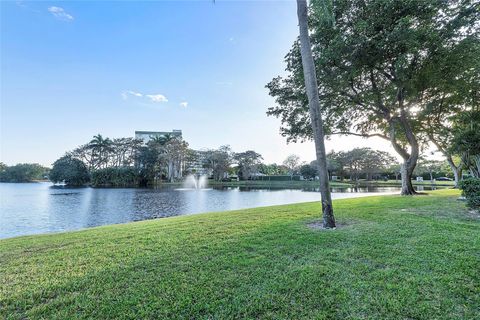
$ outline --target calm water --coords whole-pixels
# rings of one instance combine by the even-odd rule
[[[187,214],[238,209],[272,205],[314,201],[318,201],[320,196],[316,190],[266,189],[231,188],[199,190],[180,190],[172,188],[146,189],[115,189],[71,188],[53,187],[51,183],[0,183],[0,238],[5,238],[24,235],[74,230],[103,225],[120,223]],[[380,194],[396,193],[399,189],[395,187],[371,187],[356,189],[333,189],[332,197],[335,199],[370,195],[373,192]]]

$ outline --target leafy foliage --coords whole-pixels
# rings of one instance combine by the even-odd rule
[[[212,174],[214,180],[220,180],[224,178],[228,172],[233,161],[234,154],[229,145],[225,145],[215,150],[209,150],[204,152],[204,162],[203,166],[207,169],[211,170]]]
[[[462,192],[466,199],[469,206],[476,209],[480,209],[480,178],[469,178],[460,182],[460,187],[462,190]]]
[[[419,154],[419,150],[425,139],[424,124],[430,113],[438,113],[438,108],[447,97],[451,105],[460,105],[464,103],[476,103],[472,91],[478,92],[478,83],[480,47],[479,43],[478,2],[451,0],[446,1],[350,0],[326,1],[312,1],[311,11],[312,47],[314,55],[326,134],[354,134],[367,137],[376,136],[389,140],[396,151],[404,159],[402,179],[408,184]],[[287,76],[274,78],[267,86],[271,95],[275,98],[276,106],[270,107],[267,114],[278,117],[282,120],[281,132],[290,141],[312,139],[304,84],[299,45],[296,41],[285,59]],[[410,183],[407,187],[407,194],[414,192]],[[443,108],[448,108],[448,104],[443,104]]]
[[[42,166],[38,164],[31,164],[26,163],[22,164],[18,164],[13,166],[7,166],[2,164],[0,171],[0,182],[30,182],[34,180],[39,180],[44,179],[48,173],[49,169]]]
[[[288,170],[290,175],[296,174],[301,163],[301,160],[299,156],[294,154],[292,154],[288,156],[287,157],[283,162],[283,164]]]
[[[315,166],[311,164],[305,164],[301,166],[299,170],[300,174],[306,179],[314,179],[318,174],[318,166]]]
[[[258,171],[266,175],[284,175],[288,174],[288,168],[283,165],[279,165],[275,163],[269,164],[263,164],[263,163],[258,166]]]
[[[471,111],[460,114],[454,118],[454,122],[452,128],[452,142],[450,147],[450,151],[461,156],[463,165],[468,169],[473,176],[480,178],[480,110]]]
[[[50,180],[55,183],[64,182],[68,185],[75,186],[80,186],[85,184],[90,181],[90,176],[87,168],[83,162],[75,158],[70,155],[65,155],[59,159],[54,162],[52,169],[49,176]]]
[[[329,168],[330,174],[336,173],[342,180],[345,175],[350,175],[351,180],[358,180],[362,174],[367,180],[371,180],[374,174],[379,174],[385,172],[391,166],[396,163],[396,159],[386,152],[377,150],[373,150],[370,148],[355,148],[349,151],[331,152],[326,156],[330,163]]]
[[[241,179],[246,180],[250,179],[253,174],[258,172],[258,167],[263,159],[260,154],[252,150],[250,150],[243,152],[239,153],[235,153],[233,158],[236,162],[238,166],[238,174]]]
[[[105,168],[96,170],[92,172],[91,177],[91,182],[92,186],[102,186],[125,187],[134,186],[139,184],[138,182],[141,177],[138,170],[134,168],[130,167],[113,167],[109,168]]]

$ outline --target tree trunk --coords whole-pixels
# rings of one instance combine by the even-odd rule
[[[454,179],[455,183],[454,188],[459,188],[459,183],[462,178],[462,166],[460,165],[456,166],[451,156],[445,152],[444,151],[444,155],[445,155],[447,159],[447,163],[448,163],[454,175]]]
[[[401,166],[401,195],[412,195],[416,194],[416,192],[414,188],[413,189],[412,180],[413,170],[415,166],[411,164],[409,159],[408,159],[404,161],[404,162]]]
[[[434,134],[429,134],[428,136],[430,140],[445,157],[454,175],[455,184],[454,188],[459,188],[459,183],[462,177],[462,170],[461,165],[457,166],[455,164],[450,153],[447,151],[448,149],[443,147],[435,138]]]
[[[299,24],[302,62],[305,81],[305,86],[308,98],[310,115],[316,151],[316,156],[319,168],[319,172],[320,190],[322,203],[323,223],[323,228],[335,228],[335,222],[329,185],[325,147],[324,140],[323,121],[321,117],[319,95],[315,69],[308,29],[308,12],[306,0],[297,0],[297,13]]]
[[[460,166],[458,166],[458,167],[453,164],[453,168],[451,165],[452,172],[453,170],[454,177],[454,181],[455,183],[454,188],[459,188],[459,183],[461,179],[462,174],[462,170]]]
[[[408,121],[406,115],[404,111],[402,111],[399,124],[401,125],[405,133],[408,143],[411,147],[410,154],[397,142],[395,124],[392,119],[390,122],[390,139],[393,147],[398,154],[402,157],[404,161],[400,169],[402,187],[401,190],[401,195],[412,195],[416,194],[411,181],[412,177],[419,155],[419,147],[418,142]]]

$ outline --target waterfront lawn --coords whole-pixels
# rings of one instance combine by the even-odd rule
[[[382,196],[334,201],[338,223],[344,227],[334,230],[315,230],[306,226],[318,218],[320,203],[309,203],[187,216],[102,227],[71,233],[13,238],[0,241],[0,318],[13,319],[147,319],[247,319],[478,319],[480,307],[480,224],[478,214],[465,209],[463,202],[457,200],[460,192],[453,190],[443,190],[416,197]]]
[[[252,180],[230,181],[227,182],[223,181],[217,181],[209,180],[209,185],[212,186],[238,187],[267,188],[318,188],[319,184],[318,180],[314,181],[304,180],[271,181],[265,180]],[[374,186],[383,187],[381,186],[392,187],[401,187],[401,180],[373,180],[369,181],[365,180],[360,180],[357,182],[349,180],[344,180],[343,182],[339,181],[330,181],[330,186],[333,188],[349,188],[357,185],[361,187]],[[420,181],[413,180],[411,184],[418,186],[425,186],[429,187],[433,186],[440,187],[454,187],[454,181],[438,181],[432,182],[428,180]]]
[[[373,181],[360,180],[359,183],[360,185],[381,186],[401,186],[401,181],[399,180],[386,180],[388,181],[380,180],[371,180]],[[454,181],[434,181],[428,180],[420,181],[412,180],[412,184],[414,185],[423,186],[447,186],[454,187],[455,183]]]
[[[209,186],[220,186],[233,187],[272,188],[319,188],[319,181],[317,180],[309,181],[311,180],[291,180],[279,181],[257,180],[251,180],[229,181],[217,181],[209,180]],[[330,186],[334,188],[347,188],[352,187],[352,183],[348,182],[340,182],[330,181]]]

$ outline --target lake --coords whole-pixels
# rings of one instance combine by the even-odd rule
[[[75,230],[97,226],[196,213],[230,210],[313,201],[319,201],[320,195],[316,189],[278,189],[256,188],[222,188],[195,190],[185,190],[168,187],[147,189],[127,188],[76,188],[54,187],[51,183],[44,182],[40,183],[0,183],[0,239],[24,235]],[[365,187],[357,188],[332,189],[332,199],[366,196],[374,194],[384,194],[399,193],[399,187]]]

